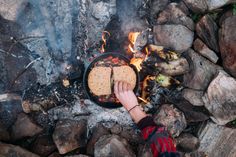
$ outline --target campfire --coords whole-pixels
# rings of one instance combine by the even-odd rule
[[[236,84],[235,57],[235,4],[230,1],[221,2],[202,0],[197,3],[189,0],[171,1],[163,0],[124,0],[52,1],[33,1],[2,0],[0,8],[0,71],[0,156],[33,157],[92,156],[99,157],[118,156],[137,157],[152,156],[150,150],[141,138],[141,133],[127,112],[115,96],[113,87],[115,80],[116,67],[125,66],[132,69],[135,77],[134,90],[142,110],[154,118],[155,123],[165,126],[173,137],[178,151],[184,156],[235,157],[235,122],[236,116],[235,103]],[[106,76],[110,82],[106,92],[110,95],[96,96],[88,86],[88,76],[92,68],[108,64],[110,68]],[[130,72],[125,78],[131,76]]]

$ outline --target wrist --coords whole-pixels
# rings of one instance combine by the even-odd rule
[[[138,101],[137,103],[133,103],[135,104],[125,106],[125,108],[128,112],[129,111],[136,106],[139,106]]]
[[[129,113],[134,121],[136,122],[134,123],[138,123],[139,121],[147,116],[145,112],[143,110],[141,106],[136,106],[138,107],[133,108]]]

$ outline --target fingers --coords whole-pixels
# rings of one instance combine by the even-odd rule
[[[123,82],[119,81],[118,84],[118,92],[121,93],[123,92]]]
[[[127,86],[128,90],[132,90],[131,85],[129,83]]]
[[[119,82],[116,81],[114,87],[114,93],[117,95],[119,93],[118,86]]]
[[[128,88],[129,84],[125,82],[123,82],[123,91],[128,91]]]
[[[122,93],[126,91],[132,90],[131,89],[131,88],[130,84],[129,84],[125,82],[120,81],[116,81],[114,86],[114,90],[115,94]]]

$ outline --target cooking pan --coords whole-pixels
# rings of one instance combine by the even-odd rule
[[[102,54],[97,57],[89,64],[84,73],[83,80],[83,85],[86,94],[89,99],[97,104],[102,107],[109,108],[117,108],[123,106],[119,103],[113,102],[100,102],[97,97],[93,95],[90,91],[89,87],[88,86],[88,76],[91,70],[97,62],[106,58],[110,56],[114,57],[118,57],[119,59],[123,60],[127,63],[128,63],[131,68],[135,71],[136,75],[136,85],[133,91],[136,93],[138,92],[139,84],[139,74],[135,66],[134,66],[130,64],[130,60],[123,55],[122,55],[118,53],[111,53],[107,52]]]

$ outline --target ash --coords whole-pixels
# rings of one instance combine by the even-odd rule
[[[60,106],[52,109],[48,111],[49,117],[50,119],[51,117],[51,121],[56,121],[62,119],[71,119],[75,120],[86,119],[88,123],[88,129],[90,130],[99,123],[102,123],[105,127],[110,128],[115,124],[119,124],[123,126],[134,126],[134,123],[128,113],[123,107],[115,109],[107,109],[99,106],[93,102],[87,99],[83,101],[79,100],[75,101],[73,105],[69,106]]]

